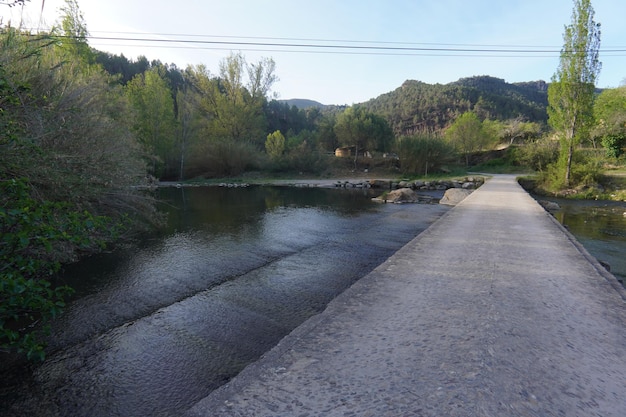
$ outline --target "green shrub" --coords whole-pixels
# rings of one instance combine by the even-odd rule
[[[564,162],[560,160],[549,165],[547,169],[540,175],[539,181],[543,188],[549,191],[554,192],[567,188],[593,187],[601,181],[602,175],[602,162],[599,158],[592,157],[581,152],[575,152],[571,168],[569,184],[565,184],[564,167]]]
[[[47,331],[46,323],[52,318],[56,317],[64,306],[64,299],[72,290],[67,287],[54,287],[49,280],[59,269],[61,263],[75,260],[80,252],[90,252],[103,248],[106,241],[115,238],[120,230],[109,218],[75,211],[70,204],[34,200],[30,195],[30,188],[26,181],[13,179],[0,181],[0,351],[23,353],[30,359],[44,357],[43,345],[40,339],[42,332]]]
[[[520,166],[527,167],[535,171],[541,172],[547,169],[547,167],[557,161],[559,152],[558,143],[547,138],[543,138],[512,149],[510,154],[510,158],[513,163]]]
[[[626,134],[612,134],[606,135],[602,138],[602,145],[606,151],[606,156],[610,158],[619,158],[624,152],[623,148],[626,144]]]

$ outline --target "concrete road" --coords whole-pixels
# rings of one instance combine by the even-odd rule
[[[262,358],[187,412],[186,417],[215,416],[508,416],[626,417],[626,295],[619,283],[516,183],[514,176],[496,176],[379,267],[332,302],[324,312],[305,322]]]

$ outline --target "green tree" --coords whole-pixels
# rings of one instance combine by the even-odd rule
[[[574,5],[571,24],[565,27],[564,36],[564,45],[561,51],[559,66],[548,89],[548,107],[549,123],[559,137],[561,144],[559,160],[559,167],[562,172],[563,185],[570,186],[572,167],[576,147],[588,134],[593,124],[593,105],[595,85],[601,66],[599,59],[600,37],[600,25],[594,21],[594,11],[590,0],[574,0]]]
[[[213,138],[237,141],[244,141],[262,146],[265,139],[267,122],[263,109],[272,86],[276,80],[274,60],[268,59],[263,59],[254,64],[248,64],[242,54],[233,54],[220,62],[219,77],[213,78],[204,67],[197,67],[199,86],[202,93],[202,107],[206,115],[206,119],[209,124],[208,132]]]
[[[470,165],[470,157],[472,153],[482,150],[489,140],[489,137],[484,133],[482,123],[475,113],[468,111],[459,116],[445,132],[445,138],[460,153],[464,156],[467,167]]]
[[[281,157],[285,149],[285,138],[281,132],[278,130],[269,134],[267,137],[265,144],[265,148],[267,153],[271,159],[275,160]]]
[[[355,147],[354,161],[356,168],[359,152],[368,151],[386,151],[390,147],[393,140],[393,133],[386,120],[382,117],[370,112],[359,106],[353,106],[348,108],[338,116],[334,129],[339,143],[344,146],[351,146]]]
[[[601,138],[602,144],[610,157],[619,157],[623,152],[623,146],[626,145],[626,85],[618,88],[604,90],[596,99],[594,105],[594,116],[596,124],[592,132],[593,136]]]
[[[158,177],[172,175],[173,169],[172,156],[176,154],[174,148],[176,135],[175,131],[176,127],[174,111],[174,101],[169,87],[159,67],[155,67],[134,77],[126,86],[126,92],[134,115],[132,125],[134,131],[138,139],[144,146],[146,151],[149,155],[153,174]]]
[[[80,59],[89,64],[95,63],[96,57],[94,53],[89,46],[87,40],[89,33],[82,13],[76,0],[65,0],[65,4],[60,10],[62,14],[61,19],[60,27],[53,28],[52,33],[54,35],[60,31],[62,36],[60,38],[60,46],[65,50],[67,54],[75,59]]]

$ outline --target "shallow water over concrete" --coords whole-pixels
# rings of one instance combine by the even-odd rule
[[[166,231],[132,248],[88,259],[67,269],[64,279],[77,289],[77,297],[53,327],[48,360],[30,374],[23,372],[0,397],[0,416],[178,416],[265,352],[300,323],[323,309],[330,300],[398,250],[449,209],[438,205],[378,205],[370,202],[370,195],[362,190],[306,189],[276,187],[226,188],[161,189],[170,222]]]

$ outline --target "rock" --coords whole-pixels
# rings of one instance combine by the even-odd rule
[[[390,192],[384,197],[379,197],[380,200],[391,203],[415,203],[419,201],[418,196],[416,192],[409,188],[399,188],[401,189],[394,190]]]
[[[549,201],[543,200],[538,201],[538,203],[548,211],[556,211],[561,209],[561,207],[557,203]]]
[[[459,203],[470,194],[474,191],[472,190],[456,188],[450,188],[445,192],[443,197],[440,201],[440,204],[451,205],[455,205]]]
[[[466,190],[474,189],[476,188],[476,184],[473,182],[468,182],[470,181],[463,183],[462,186],[463,189],[468,189]]]

